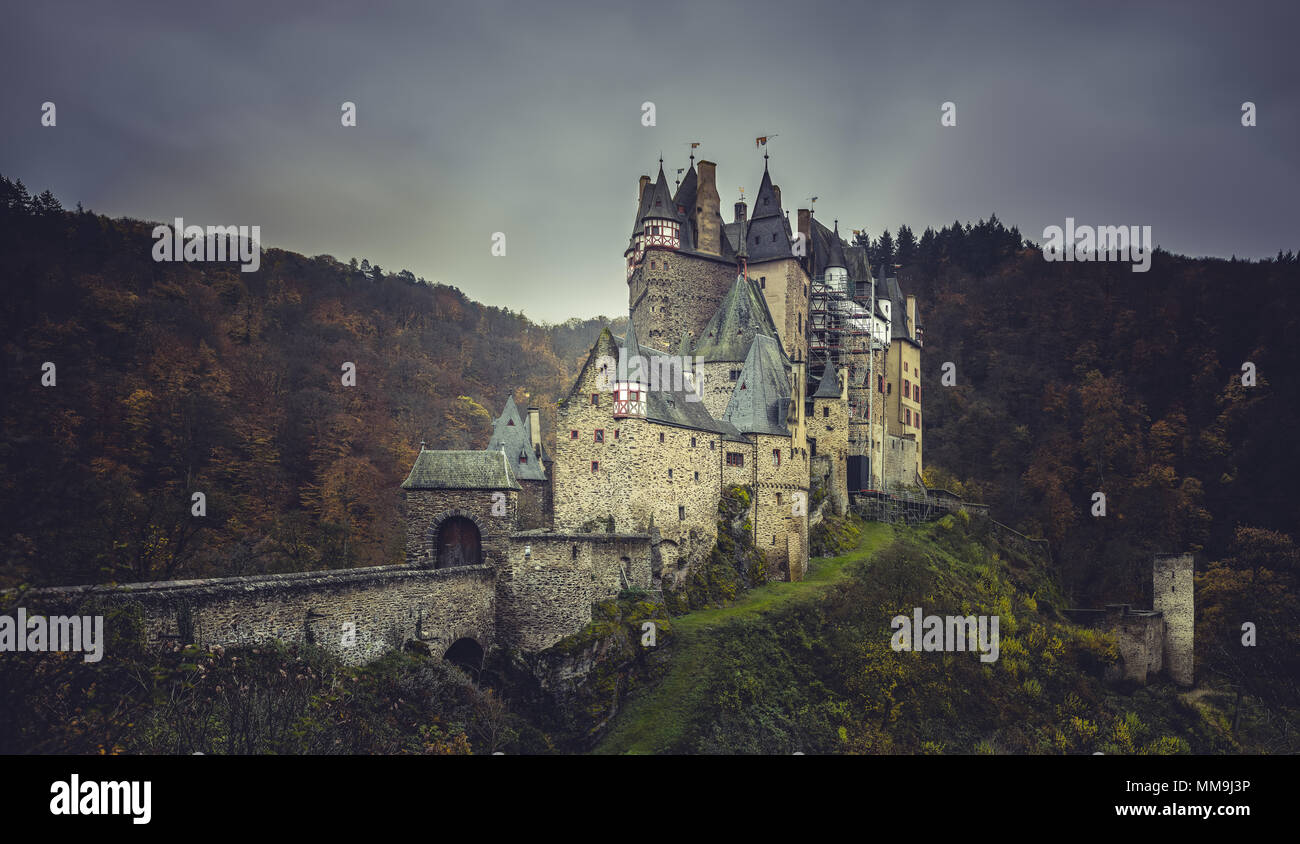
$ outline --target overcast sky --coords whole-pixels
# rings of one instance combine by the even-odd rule
[[[790,214],[815,194],[818,219],[870,231],[973,221],[992,213],[1036,240],[1052,224],[1151,225],[1156,242],[1175,253],[1261,257],[1299,248],[1300,116],[1297,3],[1068,3],[660,2],[214,3],[200,12],[180,3],[43,3],[8,4],[0,42],[0,173],[104,214],[209,225],[260,225],[265,244],[307,253],[360,258],[457,286],[473,298],[549,321],[627,311],[623,255],[634,214],[638,175],[654,175],[661,150],[671,179],[696,140],[700,157],[716,162],[725,219],[742,186],[752,198],[763,171],[755,136],[770,135],[771,170]],[[357,103],[358,127],[340,126],[342,102]],[[1241,126],[1242,102],[1257,104],[1258,126]],[[57,105],[57,127],[39,125],[44,101]],[[939,125],[944,101],[956,103],[957,126]],[[506,233],[507,256],[491,256],[491,235]],[[656,105],[657,126],[641,126],[641,103]]]

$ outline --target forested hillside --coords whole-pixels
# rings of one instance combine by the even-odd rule
[[[1127,263],[1050,263],[994,218],[973,226],[956,224],[916,239],[905,228],[896,245],[887,234],[873,242],[874,262],[894,262],[906,291],[917,294],[925,331],[924,368],[926,399],[925,459],[933,480],[985,499],[999,519],[1051,541],[1067,588],[1086,599],[1142,598],[1136,592],[1150,551],[1197,550],[1214,559],[1226,553],[1240,525],[1291,532],[1300,520],[1300,500],[1290,492],[1300,461],[1300,443],[1292,433],[1300,402],[1294,366],[1300,359],[1300,264],[1291,252],[1263,262],[1190,259],[1157,251],[1149,272],[1135,274]],[[943,363],[955,364],[956,386],[941,386]],[[1106,494],[1106,516],[1091,515],[1095,492]],[[1243,363],[1254,364],[1256,387],[1242,386]]]
[[[481,448],[508,392],[542,406],[544,430],[552,431],[553,409],[603,318],[539,327],[520,314],[476,304],[456,289],[359,263],[268,249],[257,272],[242,273],[236,264],[157,263],[151,259],[151,224],[62,210],[54,197],[0,180],[5,395],[0,510],[6,515],[0,585],[142,580],[380,564],[400,561],[403,526],[397,489],[423,439],[433,448]],[[1202,609],[1223,626],[1199,630],[1223,671],[1240,671],[1240,623],[1251,620],[1270,634],[1253,653],[1262,665],[1295,659],[1298,500],[1290,488],[1300,466],[1300,444],[1292,433],[1300,402],[1294,367],[1300,356],[1296,308],[1300,264],[1291,252],[1263,262],[1190,259],[1157,252],[1148,273],[1134,273],[1126,263],[1049,263],[1015,231],[993,219],[914,235],[906,227],[870,242],[873,266],[895,265],[905,288],[918,296],[925,333],[926,458],[929,482],[987,502],[998,520],[1050,540],[1060,581],[1077,606],[1122,600],[1149,606],[1149,561],[1152,551],[1198,550]],[[194,492],[206,495],[206,518],[190,515]],[[345,361],[356,364],[356,387],[340,381]],[[941,385],[943,363],[955,364],[956,386]],[[55,363],[56,386],[42,386],[44,363]],[[1097,491],[1106,494],[1106,516],[1091,515]],[[1241,383],[1246,362],[1254,365],[1256,386]]]
[[[551,409],[605,319],[573,320],[556,327],[539,326],[518,313],[473,303],[457,289],[359,263],[269,249],[256,272],[242,273],[237,264],[156,263],[151,257],[151,223],[64,211],[49,192],[31,197],[20,183],[0,181],[0,275],[5,293],[0,305],[4,350],[0,511],[5,514],[0,584],[126,581],[400,563],[404,530],[398,489],[423,439],[432,448],[482,448],[508,394],[540,403],[548,432]],[[206,518],[191,517],[193,492],[206,495]],[[356,364],[356,386],[342,385],[344,362]],[[55,386],[41,386],[44,363],[54,363]]]

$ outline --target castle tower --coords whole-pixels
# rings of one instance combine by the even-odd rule
[[[812,416],[808,423],[808,435],[810,453],[814,468],[820,461],[830,466],[827,488],[837,514],[843,515],[848,509],[847,483],[848,453],[847,379],[841,376],[832,362],[826,361],[819,385],[812,396]]]
[[[765,170],[745,234],[745,244],[748,254],[748,276],[758,281],[780,334],[783,349],[792,361],[807,362],[809,279],[800,256],[795,255],[790,224],[781,207],[780,190],[773,184],[765,163]]]
[[[1163,664],[1168,677],[1174,682],[1186,686],[1194,685],[1194,563],[1192,553],[1156,554],[1153,561],[1153,609],[1163,614],[1165,628]]]
[[[735,252],[724,232],[715,182],[715,164],[701,160],[697,169],[693,166],[673,197],[661,164],[656,182],[643,181],[640,194],[637,219],[625,254],[629,289],[629,308],[641,342],[660,352],[673,348],[684,331],[696,337],[723,298],[735,273]]]

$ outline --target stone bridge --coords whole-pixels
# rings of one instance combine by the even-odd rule
[[[473,641],[480,655],[496,646],[496,571],[490,564],[427,570],[401,565],[342,570],[85,587],[63,587],[38,590],[23,596],[29,612],[78,613],[82,607],[98,605],[136,605],[143,610],[145,639],[147,645],[164,646],[170,643],[233,647],[267,644],[277,640],[289,644],[315,644],[350,664],[361,664],[414,640],[426,643],[433,655],[444,656],[453,645],[462,642],[451,658],[476,649],[463,640]]]

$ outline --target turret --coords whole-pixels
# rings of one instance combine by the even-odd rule
[[[647,362],[642,355],[630,317],[625,343],[620,350],[618,366],[614,384],[614,407],[613,414],[615,418],[644,418],[646,414],[646,391],[648,387],[648,374],[645,370]]]
[[[656,183],[651,190],[645,213],[642,220],[644,248],[662,247],[676,250],[681,246],[681,222],[661,165]]]

